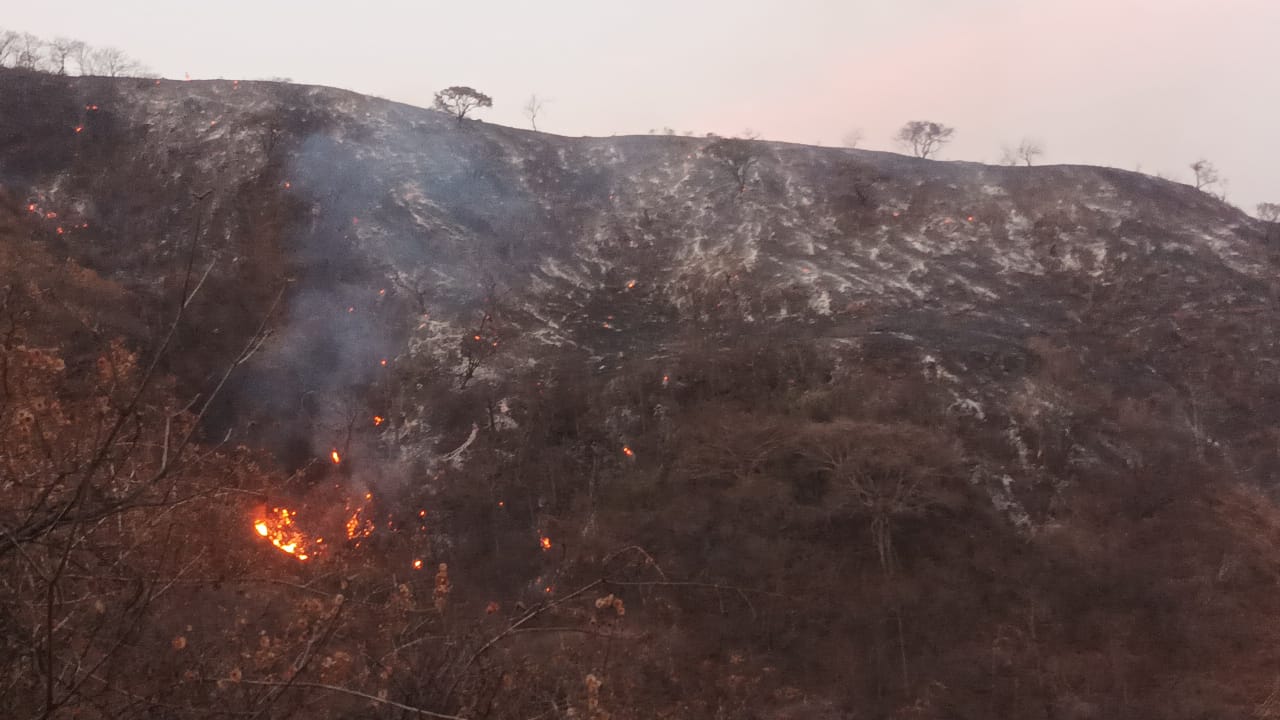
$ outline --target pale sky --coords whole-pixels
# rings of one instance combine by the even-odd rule
[[[48,37],[62,35],[120,48],[168,78],[279,78],[335,86],[418,105],[429,106],[434,90],[450,85],[470,85],[493,96],[496,107],[479,115],[490,122],[527,127],[521,109],[531,92],[547,99],[539,128],[567,135],[641,134],[668,126],[680,132],[735,134],[751,128],[767,139],[835,146],[854,127],[864,130],[863,148],[894,150],[892,132],[907,119],[932,119],[957,127],[956,139],[940,157],[997,163],[1001,147],[1027,136],[1041,140],[1048,151],[1041,162],[1100,164],[1190,180],[1189,163],[1201,157],[1212,160],[1229,181],[1227,199],[1251,211],[1258,201],[1280,201],[1280,0],[540,0],[365,0],[361,2],[274,0],[112,0],[0,0],[0,26]]]

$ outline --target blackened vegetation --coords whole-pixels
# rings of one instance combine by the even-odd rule
[[[0,198],[0,483],[0,704],[18,717],[438,717],[1143,718],[1266,717],[1275,708],[1280,522],[1274,504],[1280,417],[1274,288],[1259,267],[1265,232],[1203,194],[1115,170],[978,168],[765,144],[719,157],[682,138],[565,141],[488,126],[460,133],[452,120],[311,88],[44,82],[44,75],[3,75]],[[304,564],[260,541],[250,524],[255,505],[292,504],[328,548]],[[193,417],[284,287],[273,337],[229,380],[200,424]],[[101,234],[57,235],[57,219],[27,209],[63,201]],[[342,525],[355,487],[377,531],[347,541]],[[209,275],[163,350],[189,266]],[[183,120],[128,113],[154,93]],[[272,100],[243,119],[232,111],[246,88]],[[401,173],[396,161],[426,147],[432,162]],[[229,113],[243,142],[218,140]],[[62,146],[87,132],[95,143],[70,153]],[[1098,205],[1122,192],[1123,215]],[[101,439],[123,417],[119,439]]]

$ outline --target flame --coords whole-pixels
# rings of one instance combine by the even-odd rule
[[[387,366],[388,362],[386,359],[382,359],[380,362],[381,366]]]
[[[75,127],[75,133],[81,133],[83,130],[83,126],[79,126]]]
[[[634,451],[628,446],[623,446],[622,451],[627,457],[634,457]]]
[[[285,508],[277,508],[269,509],[265,517],[255,520],[253,527],[258,535],[270,541],[273,546],[285,553],[294,556],[300,560],[308,560],[310,556],[305,549],[305,538],[303,534],[296,526],[294,520],[296,513]]]
[[[28,205],[28,211],[31,212],[37,212],[37,206],[33,203]]]
[[[636,280],[632,279],[627,282],[626,286],[628,289],[632,289],[636,286],[637,282]]]
[[[423,561],[420,559],[415,559],[412,564],[413,568],[416,570],[420,570],[423,566]]]
[[[334,464],[340,464],[341,458],[337,450],[335,449],[331,451],[330,458]]]
[[[540,544],[541,548],[545,551],[551,549],[552,545],[552,542],[550,538],[543,535],[540,539]]]
[[[384,417],[374,415],[373,421],[375,426],[380,426],[384,421]]]
[[[419,511],[418,516],[421,518],[425,518],[427,510],[423,509]]]

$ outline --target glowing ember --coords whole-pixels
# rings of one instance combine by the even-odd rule
[[[382,359],[380,362],[381,366],[385,366],[384,367],[388,364],[388,361],[386,359]]]
[[[552,540],[548,537],[544,536],[540,538],[540,544],[541,548],[545,551],[551,549],[552,545]]]
[[[628,281],[626,286],[628,289],[632,289],[636,286],[637,282],[637,281],[633,279]]]
[[[334,464],[340,464],[341,458],[337,450],[336,449],[331,451],[330,458]]]
[[[380,289],[379,294],[380,296],[384,296],[386,294],[386,290],[384,289]]]
[[[971,215],[967,217],[967,221],[969,222],[973,222],[974,220],[974,216]]]
[[[412,564],[415,570],[420,570],[423,566],[423,561],[420,559],[415,559]]]
[[[37,206],[34,204],[29,204],[28,207],[28,211],[31,212],[37,212]]]
[[[374,416],[373,420],[375,426],[380,426],[384,422],[384,418],[380,416]]]
[[[634,457],[634,451],[628,446],[623,446],[622,450],[623,454],[629,457]]]
[[[56,228],[57,235],[58,234],[62,234],[64,233],[64,229],[60,226]]]
[[[423,509],[419,511],[418,516],[421,518],[425,518],[427,510]]]
[[[291,182],[287,181],[284,183],[284,187],[287,189],[291,188]]]
[[[78,126],[74,129],[76,133],[81,133],[83,130],[83,126]]]
[[[295,517],[296,513],[284,508],[272,508],[261,518],[256,520],[253,527],[257,534],[271,542],[273,546],[285,553],[293,556],[300,560],[307,560],[311,556],[307,553],[305,537],[295,524]]]

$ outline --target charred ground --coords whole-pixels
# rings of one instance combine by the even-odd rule
[[[9,543],[2,625],[11,661],[6,703],[38,717],[45,708],[93,717],[367,712],[413,716],[404,706],[478,717],[994,717],[1265,717],[1275,709],[1280,520],[1274,506],[1280,414],[1274,250],[1262,225],[1195,189],[1132,173],[1091,167],[1002,168],[753,141],[746,183],[690,137],[571,139],[476,123],[340,91],[269,83],[80,79],[4,70],[0,77],[0,251],[5,272],[5,369],[6,472],[14,500],[0,515]],[[254,508],[287,503],[318,536],[365,494],[379,530],[297,562],[253,535]],[[68,416],[55,434],[38,421],[49,402],[109,410]],[[93,464],[111,413],[141,419]],[[193,426],[197,448],[173,466],[170,424]],[[68,618],[52,635],[43,623],[49,607]],[[186,544],[172,546],[173,518],[183,516]],[[129,483],[156,474],[154,496]],[[185,289],[199,288],[173,325]]]

